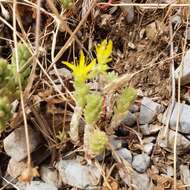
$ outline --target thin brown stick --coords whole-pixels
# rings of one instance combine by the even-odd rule
[[[174,145],[174,190],[177,190],[177,140],[179,127],[180,115],[180,101],[181,85],[181,77],[183,73],[183,70],[184,56],[187,43],[187,33],[188,23],[189,15],[188,13],[187,18],[186,31],[185,38],[185,42],[183,46],[182,56],[182,60],[180,66],[180,71],[178,81],[178,89],[177,93],[178,95],[177,102],[178,100],[177,113],[177,119],[175,132]]]
[[[106,3],[99,3],[96,5],[102,5],[115,6],[113,7],[117,6],[121,7],[122,6],[134,6],[141,7],[145,9],[163,9],[167,7],[186,7],[190,6],[190,4],[189,3],[185,4],[181,4],[173,3],[169,4],[165,3],[166,4],[162,3],[161,4],[151,3],[146,3],[148,4],[144,3],[122,3],[118,4]]]
[[[28,159],[27,162],[28,168],[31,168],[31,161],[30,148],[30,144],[28,128],[25,109],[24,103],[24,99],[22,91],[22,86],[20,76],[19,69],[20,71],[19,65],[18,50],[17,43],[16,26],[16,14],[17,4],[17,0],[13,0],[13,28],[14,28],[13,32],[13,36],[15,48],[16,63],[16,67],[18,79],[20,94],[21,104],[23,116],[25,132],[26,139],[27,155]]]

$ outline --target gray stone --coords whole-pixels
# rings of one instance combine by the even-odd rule
[[[21,127],[14,130],[14,131],[5,138],[3,142],[5,151],[7,154],[8,155],[14,159],[14,160],[19,162],[20,161],[27,157],[27,153],[26,142],[25,132],[24,127]],[[41,139],[38,133],[35,131],[29,126],[28,125],[30,143],[30,152],[33,152],[38,145],[40,144],[41,140]]]
[[[19,189],[20,190],[58,190],[57,187],[53,186],[54,185],[47,184],[41,181],[32,181],[32,182],[28,184],[18,183],[16,185]]]
[[[149,126],[150,134],[152,134],[152,135],[157,133],[161,130],[162,126],[157,124],[156,125],[150,124]]]
[[[185,92],[184,98],[187,104],[190,104],[190,95],[188,91],[186,94]]]
[[[154,142],[156,139],[154,136],[149,136],[151,137],[147,137],[143,139],[143,143],[146,144]]]
[[[161,105],[157,103],[152,101],[151,99],[147,97],[143,97],[141,104],[140,111],[140,118],[139,120],[140,124],[146,124],[150,123],[155,119],[156,115],[160,113],[162,111],[161,106]]]
[[[149,143],[144,145],[144,149],[143,149],[146,154],[150,155],[153,149],[154,145],[153,143]]]
[[[186,134],[190,134],[190,105],[182,104],[180,102],[180,106],[178,103],[175,103],[174,109],[171,116],[170,121],[170,128],[175,129],[176,127],[177,118],[178,112],[178,104],[180,108],[180,112],[179,127],[179,132]]]
[[[171,22],[176,25],[177,25],[181,24],[182,20],[180,15],[175,15],[171,17]]]
[[[150,135],[150,133],[149,124],[143,124],[145,125],[140,125],[139,127],[142,133],[142,134],[146,136],[146,135]]]
[[[118,139],[115,138],[117,137],[113,135],[109,137],[109,141],[114,149],[116,150],[121,148],[122,146],[122,140]]]
[[[119,172],[119,174],[121,178],[129,187],[133,187],[134,190],[153,190],[153,184],[150,178],[147,174],[148,173],[145,173],[141,174],[135,171],[129,172],[125,171],[127,170],[120,169]]]
[[[27,167],[27,163],[24,161],[19,161],[21,162],[15,161],[15,160],[11,158],[9,161],[7,168],[7,172],[12,178],[16,178],[21,175],[25,168],[26,169]]]
[[[59,160],[61,161],[57,162],[55,166],[58,171],[63,183],[79,188],[84,189],[87,187],[89,187],[89,188],[97,185],[100,179],[101,175],[101,174],[100,170],[94,165],[83,165],[77,160]]]
[[[168,151],[173,153],[174,142],[175,138],[175,131],[169,129],[167,133],[167,135],[168,136],[164,137],[165,132],[165,128],[164,128],[160,130],[157,140],[159,146],[167,150]],[[177,153],[178,155],[183,154],[183,153],[188,151],[189,149],[190,151],[190,141],[182,135],[183,134],[178,133],[177,140]]]
[[[126,17],[128,23],[129,23],[133,22],[134,18],[134,13],[135,15],[134,10],[134,6],[121,6],[121,11],[122,9],[123,13]],[[130,0],[121,0],[120,3],[132,3],[132,1]]]
[[[167,176],[172,177],[174,176],[174,170],[172,166],[167,166],[166,171]]]
[[[188,185],[189,186],[190,182],[190,173],[189,166],[185,165],[180,165],[180,171],[181,181],[182,181],[184,185]],[[188,187],[187,186],[187,190],[190,190],[190,187]]]
[[[135,113],[140,111],[140,107],[138,105],[134,104],[130,106],[129,110],[131,113]]]
[[[136,171],[140,173],[144,173],[146,171],[150,164],[150,158],[147,154],[143,153],[141,154],[137,154],[139,155],[134,156],[132,164],[132,166]]]
[[[188,50],[185,55],[184,57],[182,71],[181,81],[181,85],[185,85],[189,83],[190,83],[190,50]],[[177,81],[180,76],[180,72],[181,68],[180,66],[176,69],[175,74],[175,78]]]
[[[130,127],[134,126],[136,123],[136,119],[137,121],[136,115],[134,113],[128,112],[127,115],[121,123]]]
[[[127,149],[126,148],[122,148],[116,151],[118,155],[126,160],[130,163],[132,163],[132,156],[131,152]]]
[[[40,176],[42,180],[46,183],[57,187],[57,188],[61,188],[62,184],[61,178],[60,178],[58,173],[56,169],[48,167],[49,166],[42,166],[40,169]]]
[[[145,125],[140,125],[139,127],[142,133],[142,134],[146,136],[146,135],[150,135],[158,133],[162,127],[163,126],[158,125],[148,124],[143,124]]]

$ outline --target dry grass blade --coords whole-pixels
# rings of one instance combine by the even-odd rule
[[[27,155],[28,158],[27,163],[27,167],[31,172],[32,165],[31,161],[30,148],[30,142],[28,128],[26,115],[24,101],[23,93],[22,88],[21,80],[19,70],[20,70],[19,65],[18,48],[17,44],[16,25],[16,17],[17,1],[15,0],[13,2],[13,28],[14,28],[13,32],[13,36],[15,48],[16,62],[16,69],[18,77],[19,88],[20,92],[20,97],[22,110],[24,123],[25,133],[26,139]],[[29,181],[31,180],[30,178]]]
[[[180,66],[180,72],[178,80],[178,89],[177,93],[178,97],[177,102],[178,102],[177,111],[177,117],[175,133],[174,146],[174,190],[177,190],[177,140],[179,127],[180,115],[180,101],[181,85],[181,77],[183,73],[183,70],[184,56],[187,43],[187,29],[189,21],[189,12],[186,19],[187,23],[186,21],[186,26],[185,41],[183,45],[182,60]]]

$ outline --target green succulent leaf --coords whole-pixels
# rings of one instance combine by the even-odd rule
[[[86,96],[88,95],[89,91],[89,87],[83,82],[76,82],[75,80],[74,85],[75,90],[74,92],[74,96],[78,104],[83,108],[85,106],[86,102]]]
[[[86,123],[91,124],[95,123],[97,120],[99,118],[102,106],[102,96],[97,92],[93,92],[95,93],[88,94],[86,98],[86,102],[87,102],[84,112],[84,115]]]
[[[102,154],[105,150],[108,143],[108,138],[106,134],[105,133],[105,132],[98,130],[100,129],[96,129],[90,134],[89,143],[89,149],[91,153],[95,155],[99,155]]]
[[[8,121],[11,115],[11,109],[8,99],[5,97],[0,97],[0,132],[2,132],[4,130],[6,122]]]
[[[19,42],[17,46],[18,58],[19,64],[19,68],[23,67],[28,60],[31,56],[31,54],[27,46],[21,42]],[[12,72],[14,77],[16,80],[17,86],[18,84],[18,77],[16,73],[17,73],[16,58],[16,50],[14,50],[12,55],[11,64],[9,64],[9,68]],[[30,73],[31,70],[28,66],[21,74],[20,72],[20,77],[22,85],[25,85],[26,84],[26,80]]]
[[[127,111],[128,111],[129,107],[133,104],[137,96],[137,93],[135,89],[131,87],[127,87],[129,88],[125,88],[119,96],[116,102],[116,106],[114,112],[115,114],[119,113],[123,113]]]

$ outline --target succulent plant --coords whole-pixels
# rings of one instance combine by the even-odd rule
[[[6,60],[4,59],[0,59],[0,88],[2,88],[6,83],[7,85],[7,82],[9,78],[10,74],[10,70],[8,68],[8,64]]]
[[[93,92],[95,93],[88,94],[86,98],[87,104],[84,110],[84,115],[86,123],[91,124],[95,123],[100,115],[101,110],[102,106],[102,96],[97,92]]]
[[[89,151],[94,155],[99,155],[103,153],[108,143],[108,138],[106,134],[105,133],[105,132],[98,130],[100,129],[96,129],[90,134],[89,141]]]
[[[5,97],[0,97],[0,132],[4,130],[5,126],[6,123],[9,118],[10,118],[11,114],[11,109],[10,104],[7,98]]]
[[[19,68],[23,67],[28,60],[31,56],[31,54],[28,48],[24,43],[20,42],[19,42],[17,46],[18,58],[19,64]],[[17,86],[18,84],[17,68],[16,61],[16,49],[14,49],[11,60],[11,64],[9,64],[9,68],[12,72],[12,73],[16,80]],[[20,77],[22,85],[25,85],[26,83],[26,79],[30,73],[30,69],[31,70],[28,66],[25,70],[20,73]]]
[[[6,123],[10,117],[11,115],[11,107],[10,105],[12,101],[19,97],[19,93],[18,76],[20,77],[22,85],[24,86],[25,85],[27,80],[26,79],[28,76],[30,72],[30,68],[28,67],[20,73],[18,74],[17,73],[16,56],[16,52],[14,49],[11,60],[11,64],[7,64],[9,63],[5,60],[0,58],[0,131],[3,131],[4,128]],[[31,55],[26,45],[20,42],[19,42],[17,47],[19,66],[19,68],[23,67],[28,60],[31,56]]]
[[[115,114],[120,113],[122,113],[128,111],[128,110],[131,105],[135,100],[137,95],[137,93],[135,89],[131,87],[127,87],[129,88],[125,88],[119,96],[116,102],[116,106],[114,112]]]

